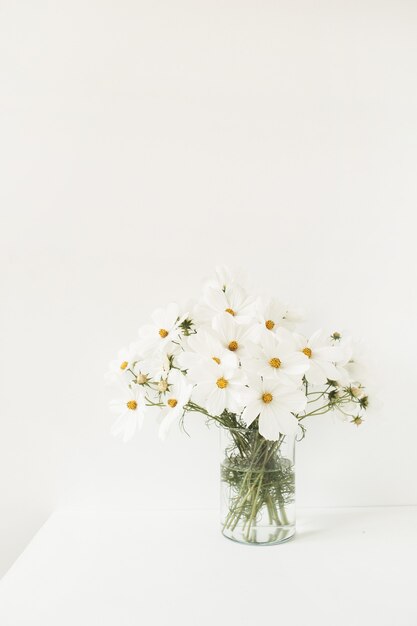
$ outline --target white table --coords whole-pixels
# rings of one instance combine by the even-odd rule
[[[194,625],[244,626],[249,625],[296,626],[417,626],[417,507],[379,507],[346,509],[299,509],[296,539],[280,546],[266,547],[243,546],[224,539],[219,533],[217,511],[191,511],[131,513],[85,513],[57,512],[48,520],[0,583],[0,626],[81,626]]]

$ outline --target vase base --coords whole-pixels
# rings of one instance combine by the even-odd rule
[[[223,536],[232,541],[246,545],[257,546],[279,545],[292,539],[295,535],[295,526],[283,526],[281,527],[269,527],[253,528],[248,535],[243,529],[237,528],[233,530],[223,527],[221,531]]]

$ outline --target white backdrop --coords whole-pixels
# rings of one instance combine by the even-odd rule
[[[149,0],[0,2],[1,216],[1,300],[0,571],[4,571],[54,507],[125,509],[209,507],[217,506],[217,430],[207,430],[199,416],[187,419],[191,438],[175,433],[162,445],[151,423],[129,446],[112,439],[103,374],[116,351],[135,337],[137,329],[157,306],[197,294],[200,282],[219,262],[248,268],[256,287],[287,299],[310,312],[312,327],[345,330],[366,339],[373,364],[372,381],[382,403],[360,429],[325,416],[316,419],[298,450],[298,503],[305,505],[348,505],[417,504],[416,412],[413,394],[416,357],[416,263],[414,217],[416,202],[417,131],[416,120],[417,4],[406,0],[338,2],[161,1]]]

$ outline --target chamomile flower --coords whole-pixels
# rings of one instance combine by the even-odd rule
[[[298,429],[298,419],[292,414],[302,412],[306,405],[306,398],[304,393],[296,388],[283,385],[273,379],[256,377],[249,379],[249,388],[246,394],[246,406],[241,416],[242,421],[248,426],[257,418],[259,418],[259,432],[266,440],[277,441],[281,435],[295,435]]]
[[[236,355],[239,359],[244,353],[246,344],[249,340],[249,328],[236,322],[233,316],[229,315],[229,313],[223,313],[213,318],[213,329],[217,337],[223,346],[225,348]]]
[[[199,369],[199,381],[192,390],[192,398],[193,402],[206,409],[210,415],[218,416],[226,409],[237,414],[243,409],[244,378],[241,371],[235,367],[229,367],[210,361]]]
[[[283,384],[300,384],[303,376],[309,366],[307,357],[299,351],[291,333],[282,328],[275,334],[264,330],[261,334],[260,341],[256,344],[248,344],[246,352],[248,356],[242,358],[242,365],[245,370],[253,374],[257,374],[267,378],[274,378]]]
[[[263,298],[258,298],[256,305],[256,316],[258,327],[276,333],[281,328],[293,329],[297,323],[303,319],[301,312],[291,309],[285,304],[279,300],[274,298],[265,299]]]
[[[309,410],[303,414],[305,418],[332,410],[359,425],[368,406],[368,385],[364,386],[360,352],[352,341],[336,332],[329,337],[319,330],[308,339],[294,332],[294,325],[303,318],[301,314],[275,298],[259,298],[247,293],[240,283],[242,276],[224,267],[219,267],[213,280],[206,284],[201,297],[195,303],[189,302],[188,314],[183,315],[178,305],[173,303],[158,309],[151,315],[151,322],[140,329],[138,342],[121,351],[111,365],[107,379],[123,386],[121,399],[112,402],[112,410],[119,414],[112,432],[127,441],[141,424],[146,412],[161,417],[160,435],[164,438],[173,422],[180,420],[185,410],[199,411],[205,415],[215,416],[217,422],[229,428],[232,423],[241,424],[240,415],[248,426],[257,419],[259,431],[266,439],[277,440],[281,434],[296,432],[298,421],[295,416],[305,407],[307,394]]]
[[[139,331],[140,340],[144,354],[149,354],[156,350],[160,350],[166,353],[175,348],[175,343],[178,343],[181,331],[180,325],[187,315],[181,315],[179,307],[176,303],[171,303],[165,308],[160,308],[155,310],[151,317],[153,323],[143,326]]]
[[[134,364],[139,358],[138,343],[133,343],[127,348],[122,348],[118,353],[117,358],[111,361],[109,365],[109,369],[106,375],[107,382],[112,383],[119,383],[131,381],[133,378],[132,372]]]
[[[160,410],[160,416],[162,419],[159,430],[159,435],[162,439],[166,438],[168,432],[174,423],[179,421],[184,412],[184,408],[188,402],[191,394],[192,386],[187,382],[185,376],[180,372],[175,370],[170,372],[168,388],[165,394],[161,398],[163,405]]]
[[[307,381],[314,385],[320,385],[325,383],[329,380],[337,380],[338,375],[338,371],[335,366],[335,362],[340,358],[342,354],[339,348],[330,344],[330,339],[325,336],[323,332],[319,330],[312,335],[309,339],[297,334],[293,335],[299,351],[307,357],[308,361],[308,369],[305,374]]]
[[[121,387],[119,397],[110,403],[110,410],[117,415],[117,419],[112,428],[111,431],[114,436],[119,437],[125,442],[132,438],[137,429],[141,428],[146,411],[147,410],[145,396],[143,389],[138,385],[134,385]]]
[[[195,334],[190,336],[183,342],[184,350],[178,357],[177,362],[184,370],[187,370],[187,377],[194,382],[198,382],[198,373],[201,367],[210,362],[215,362],[218,366],[237,367],[238,363],[236,355],[222,344],[220,340],[211,329],[201,329]]]
[[[247,296],[243,288],[238,285],[233,285],[223,290],[217,288],[209,287],[205,290],[202,302],[196,312],[197,317],[203,322],[211,321],[214,316],[225,312],[232,316],[237,323],[249,323],[253,318],[255,311],[255,298]]]

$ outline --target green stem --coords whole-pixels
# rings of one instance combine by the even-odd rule
[[[264,506],[269,518],[269,524],[278,528],[289,523],[285,508],[285,500],[280,483],[276,479],[277,474],[273,474],[280,466],[281,460],[275,456],[279,450],[284,439],[283,435],[277,442],[269,442],[265,440],[258,434],[252,433],[255,438],[254,446],[247,442],[243,461],[248,460],[250,465],[246,465],[241,477],[236,485],[237,489],[236,495],[231,498],[229,505],[229,511],[224,521],[224,529],[234,531],[239,523],[243,522],[242,529],[244,539],[249,542],[256,541],[256,522],[261,511]],[[235,433],[231,432],[232,437],[236,445]]]

